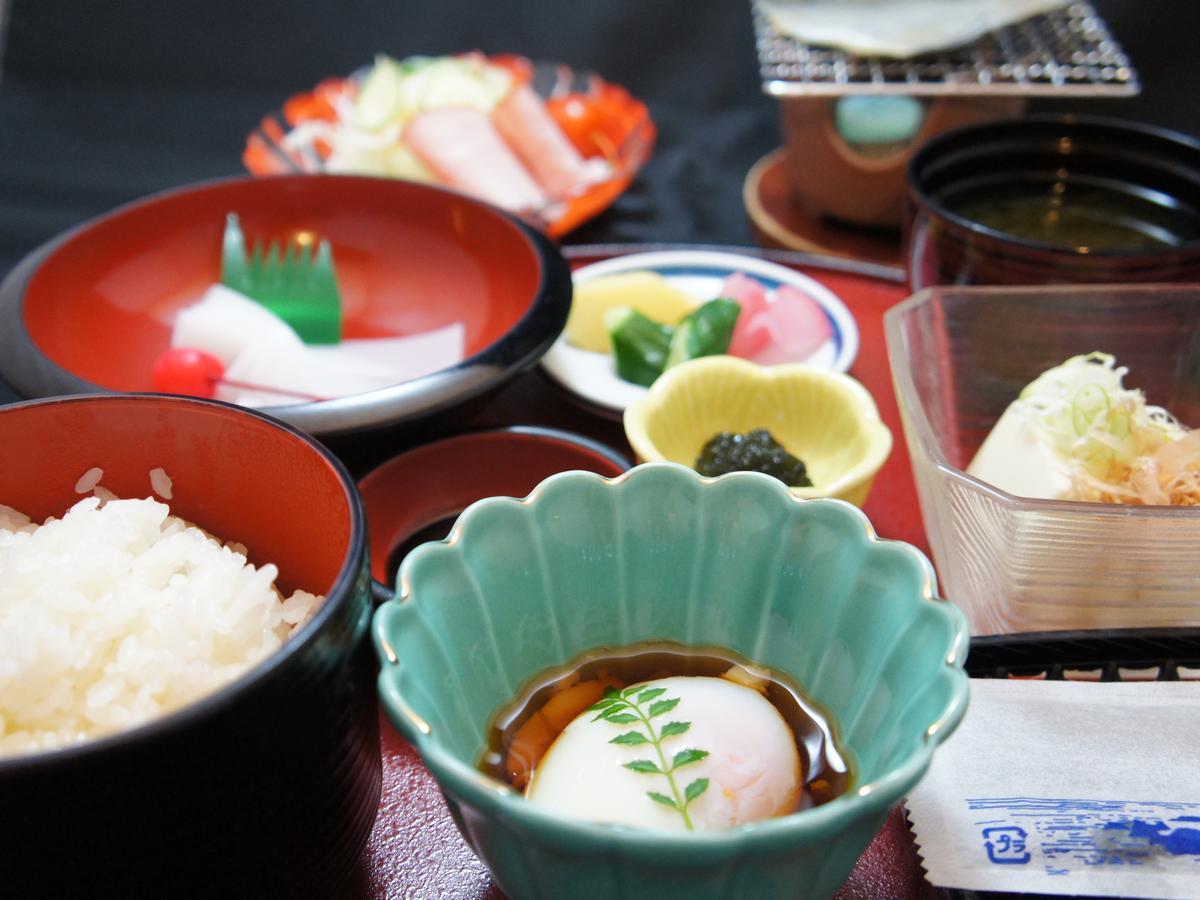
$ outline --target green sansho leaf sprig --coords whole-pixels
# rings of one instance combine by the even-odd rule
[[[642,774],[660,775],[666,778],[670,795],[650,790],[646,795],[652,800],[679,812],[688,830],[695,830],[688,811],[689,804],[704,793],[710,783],[708,778],[699,778],[688,783],[681,791],[674,773],[682,767],[702,760],[709,755],[708,751],[692,748],[678,750],[669,761],[662,744],[666,739],[683,735],[689,730],[691,722],[670,721],[656,731],[653,720],[666,715],[678,705],[679,699],[662,698],[666,688],[647,688],[640,684],[620,690],[607,688],[602,699],[588,709],[598,713],[591,721],[604,720],[618,726],[640,723],[643,730],[629,730],[611,739],[610,743],[635,746],[648,745],[653,747],[658,760],[640,759],[624,764],[625,768]]]

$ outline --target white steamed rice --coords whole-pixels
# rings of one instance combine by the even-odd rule
[[[149,473],[149,479],[153,492],[166,500],[171,500],[173,495],[173,482],[162,467],[153,468]]]
[[[0,505],[0,756],[52,749],[139,725],[216,690],[276,650],[314,612],[322,598],[300,590],[284,600],[273,586],[278,570],[271,563],[257,569],[235,550],[171,514],[167,505],[152,499],[101,501],[112,494],[93,484],[96,495],[79,500],[61,519],[50,518],[40,528],[16,510]]]

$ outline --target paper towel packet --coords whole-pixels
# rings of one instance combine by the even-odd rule
[[[1200,897],[1200,683],[1091,683],[973,679],[970,709],[955,735],[938,752],[927,776],[905,801],[930,882],[938,886],[973,890],[1194,900]]]

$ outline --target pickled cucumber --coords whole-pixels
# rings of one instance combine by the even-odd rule
[[[662,324],[674,325],[694,307],[695,301],[689,294],[675,287],[663,276],[651,271],[639,270],[613,274],[583,281],[575,285],[571,307],[564,333],[566,340],[575,347],[595,352],[609,352],[611,346],[604,320],[607,312],[620,307],[629,307]]]
[[[611,342],[617,374],[624,380],[647,387],[651,385],[663,371],[671,342],[672,328],[655,321],[630,307],[618,307],[608,311],[604,318],[604,323]]]
[[[705,303],[686,316],[675,328],[666,362],[666,368],[699,357],[727,353],[741,306],[731,299],[718,298]]]

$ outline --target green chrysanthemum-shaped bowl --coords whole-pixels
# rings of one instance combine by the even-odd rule
[[[966,623],[956,608],[937,597],[933,570],[922,554],[905,544],[877,540],[863,513],[841,500],[798,500],[777,480],[749,472],[706,480],[683,466],[649,463],[610,481],[581,471],[555,475],[523,500],[492,497],[465,510],[445,542],[422,545],[407,557],[401,569],[399,597],[378,609],[373,627],[382,665],[379,694],[393,724],[415,745],[440,784],[462,833],[510,897],[578,900],[826,897],[838,888],[891,809],[928,769],[934,748],[952,732],[967,708]],[[596,648],[621,647],[650,639],[727,648],[792,678],[831,715],[857,774],[854,790],[814,809],[721,832],[663,832],[589,823],[546,812],[476,770],[490,718],[532,675]]]

